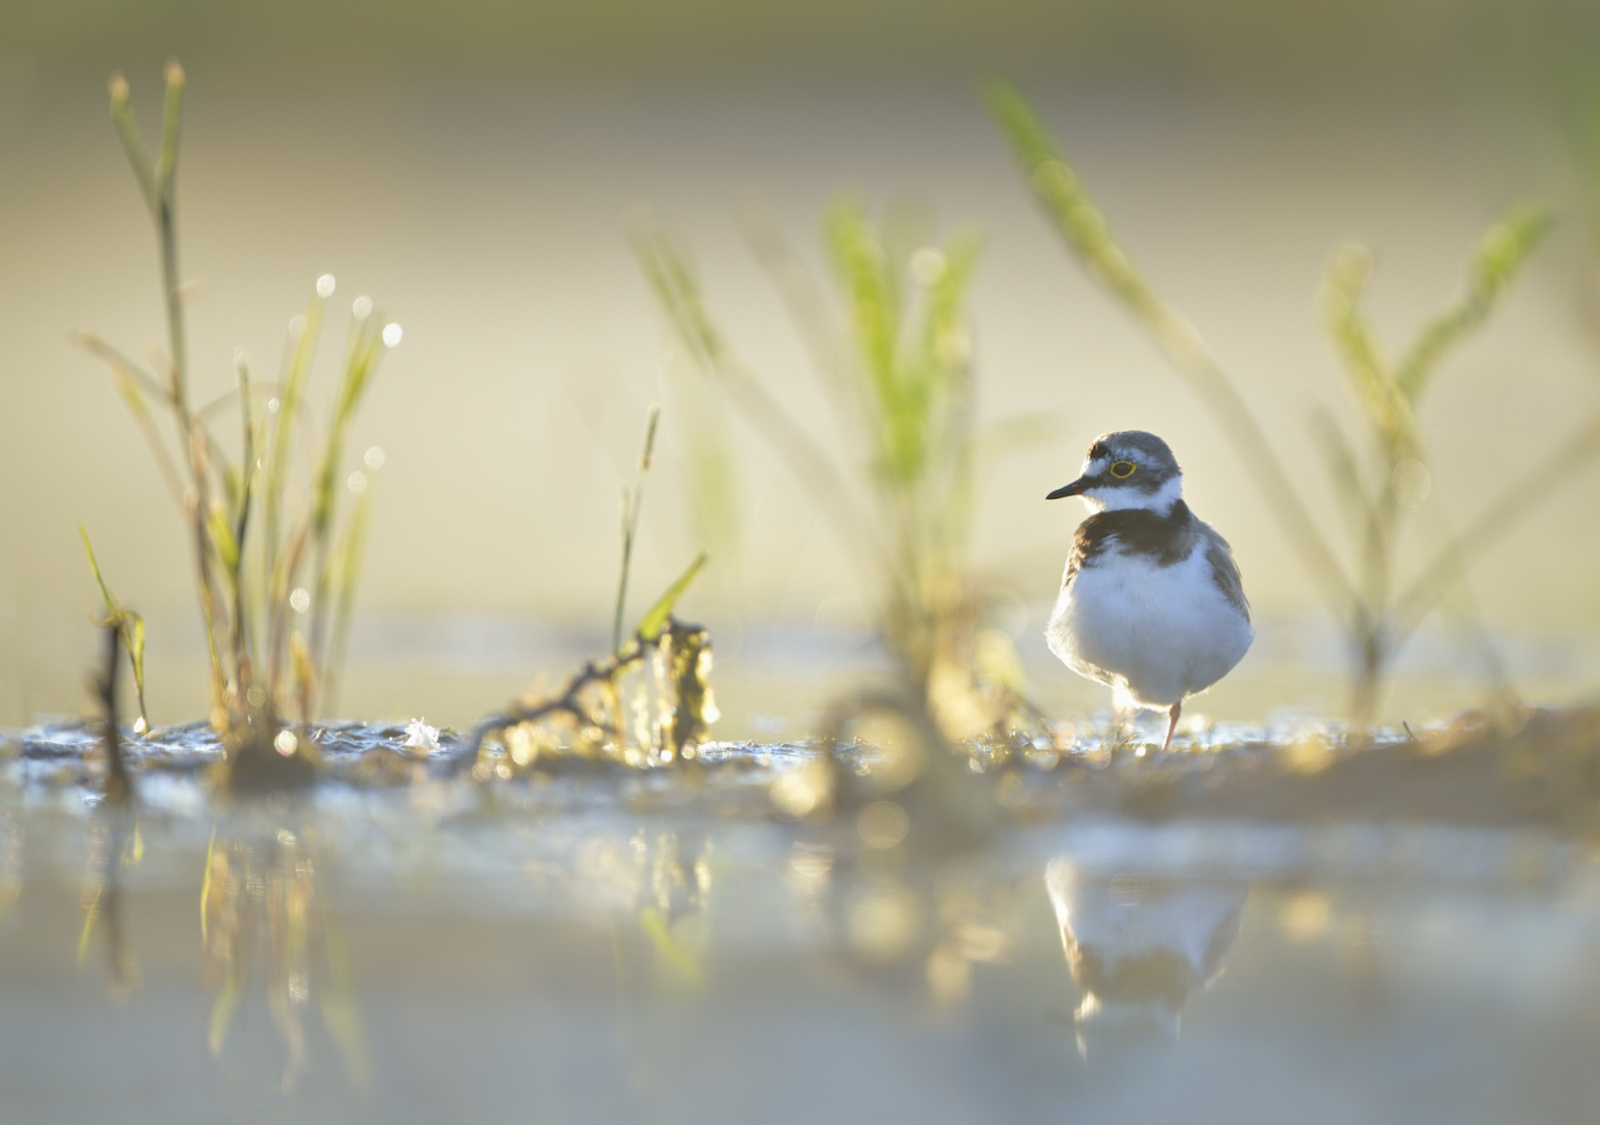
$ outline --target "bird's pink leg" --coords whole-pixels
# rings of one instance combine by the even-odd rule
[[[1170,744],[1181,714],[1182,702],[1181,700],[1172,705],[1169,711],[1169,725],[1163,748],[1164,753],[1170,749]]]

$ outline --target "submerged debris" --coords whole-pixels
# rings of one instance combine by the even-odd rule
[[[520,701],[480,722],[459,762],[473,765],[475,776],[507,778],[563,757],[642,769],[693,760],[718,715],[710,683],[712,652],[709,631],[666,615],[658,622],[651,613],[632,638],[610,657],[589,661],[553,695],[533,701]]]
[[[420,750],[425,753],[431,753],[440,749],[438,728],[428,726],[422,717],[410,722],[406,728],[406,740],[403,745],[408,749]]]

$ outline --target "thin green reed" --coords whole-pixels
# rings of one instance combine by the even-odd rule
[[[335,609],[333,591],[336,585],[340,586],[339,612],[348,614],[366,530],[366,511],[358,519],[353,516],[344,534],[345,548],[335,557],[335,520],[340,492],[338,479],[345,443],[359,405],[386,346],[383,334],[392,327],[370,317],[355,317],[346,352],[343,375],[313,482],[309,520],[315,555],[315,585],[311,599],[310,649],[319,673],[324,680],[332,673],[326,658],[330,610]],[[358,497],[370,508],[371,487],[363,485]],[[336,567],[342,582],[335,583]]]
[[[1600,413],[1509,484],[1402,581],[1399,552],[1403,524],[1428,494],[1432,471],[1418,412],[1444,358],[1490,316],[1550,227],[1549,215],[1526,205],[1514,208],[1485,234],[1470,259],[1463,294],[1419,330],[1408,346],[1391,355],[1380,346],[1361,308],[1371,270],[1371,252],[1352,244],[1334,255],[1321,290],[1323,319],[1366,427],[1366,442],[1352,444],[1329,413],[1316,414],[1315,428],[1330,477],[1342,501],[1353,568],[1342,562],[1332,540],[1301,498],[1233,377],[1209,349],[1191,322],[1160,296],[1133,264],[1060,147],[1014,87],[999,82],[986,90],[987,105],[1005,133],[1033,193],[1080,264],[1149,334],[1248,463],[1251,478],[1347,634],[1353,654],[1352,712],[1363,723],[1371,719],[1393,656],[1464,573],[1469,560],[1507,533],[1550,491],[1549,480],[1571,480],[1578,465],[1600,452]]]
[[[137,733],[145,733],[149,728],[145,701],[144,654],[146,630],[141,615],[125,608],[114,595],[102,575],[87,532],[80,523],[79,531],[91,570],[104,600],[106,617],[96,623],[104,627],[115,629],[121,644],[128,655],[134,678],[139,715],[135,728]],[[108,666],[105,676],[115,676],[115,668]]]
[[[611,654],[620,655],[623,641],[623,624],[635,537],[643,499],[645,481],[651,468],[660,414],[660,406],[653,406],[648,415],[637,466],[635,482],[631,490],[624,487],[621,498],[621,549],[618,584],[615,600],[611,639]]]
[[[148,380],[161,390],[173,413],[181,459],[187,463],[189,478],[183,496],[195,549],[194,559],[211,660],[211,696],[214,721],[225,713],[228,688],[222,653],[217,643],[219,594],[215,584],[207,526],[210,515],[206,436],[192,414],[189,396],[188,358],[181,275],[178,262],[176,210],[176,177],[183,99],[186,81],[182,68],[174,61],[166,67],[160,151],[152,164],[130,108],[128,83],[118,74],[110,82],[110,111],[157,232],[168,339],[164,378]]]
[[[92,335],[79,337],[86,348],[109,366],[116,386],[133,414],[189,529],[210,656],[212,722],[229,733],[275,731],[291,685],[302,722],[309,722],[321,693],[331,691],[342,654],[374,489],[367,474],[355,473],[348,483],[360,498],[341,528],[338,518],[341,464],[352,421],[385,350],[399,341],[399,327],[372,313],[370,300],[357,299],[329,424],[304,481],[295,473],[296,450],[314,444],[305,397],[325,310],[336,284],[329,274],[318,278],[304,314],[292,323],[281,376],[275,383],[257,381],[242,350],[235,355],[234,390],[201,407],[193,406],[177,240],[176,177],[184,76],[175,62],[167,68],[161,147],[152,161],[130,109],[128,84],[119,75],[111,81],[111,113],[157,233],[168,336],[166,351],[149,370]],[[232,405],[239,410],[239,457],[232,459],[213,431],[213,419]],[[150,408],[151,401],[167,407],[172,438],[168,439]],[[382,452],[369,450],[369,469],[376,473]],[[312,591],[301,586],[302,569],[310,565]],[[110,614],[124,613],[112,600],[102,580]],[[136,677],[142,690],[142,665],[136,660]],[[309,628],[299,621],[309,610]]]
[[[381,451],[368,451],[379,454],[368,458],[365,471],[358,470],[360,487],[348,521],[332,556],[325,585],[335,590],[331,629],[325,654],[319,667],[323,677],[318,693],[320,708],[325,715],[337,713],[337,693],[348,647],[348,639],[363,557],[382,464]],[[325,608],[328,602],[324,599],[318,604]]]

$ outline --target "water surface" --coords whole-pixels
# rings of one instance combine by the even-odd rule
[[[195,727],[160,733],[142,753],[139,809],[125,816],[97,805],[86,730],[33,730],[14,740],[0,780],[0,1101],[6,1121],[867,1121],[1589,1122],[1600,1091],[1600,871],[1586,842],[1535,817],[1478,824],[1398,817],[1174,816],[1136,820],[1108,801],[1048,802],[1074,772],[1162,769],[1130,755],[977,778],[1012,812],[976,846],[958,845],[906,795],[845,808],[824,824],[779,818],[766,795],[774,779],[808,760],[801,746],[717,745],[698,772],[579,772],[487,785],[399,755],[400,729],[347,726],[323,734],[329,779],[304,798],[229,805],[208,788],[209,737]],[[1279,751],[1209,748],[1164,768],[1226,772],[1225,756]]]

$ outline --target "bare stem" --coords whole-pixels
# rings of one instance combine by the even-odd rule
[[[105,625],[106,653],[102,673],[97,686],[104,719],[103,732],[103,743],[107,766],[105,793],[107,801],[115,805],[127,805],[134,797],[133,783],[128,770],[117,724],[117,685],[121,636],[120,622],[112,621]]]
[[[643,496],[645,480],[651,466],[660,414],[660,406],[651,406],[641,446],[634,487],[631,491],[623,490],[621,512],[622,542],[618,584],[614,609],[611,648],[614,655],[621,652],[623,623],[633,547]]]

